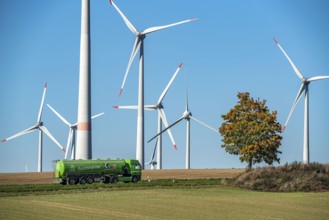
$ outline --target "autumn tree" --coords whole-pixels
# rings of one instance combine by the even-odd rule
[[[266,100],[261,101],[250,98],[249,93],[238,93],[239,102],[226,114],[221,116],[224,120],[219,130],[223,138],[223,143],[221,147],[225,148],[226,152],[231,154],[240,156],[240,162],[248,162],[248,169],[251,169],[253,164],[264,162],[271,165],[275,162],[280,162],[278,155],[282,153],[278,149],[281,144],[282,136],[280,136],[281,124],[277,122],[277,111],[270,112],[266,104]]]

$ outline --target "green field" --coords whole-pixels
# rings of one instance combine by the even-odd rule
[[[70,193],[15,196],[8,196],[0,197],[0,219],[90,219],[202,219],[329,219],[329,192],[313,193],[280,193],[258,192],[229,188],[218,186],[204,187],[160,187],[144,188],[134,187],[123,190],[104,189],[100,190],[75,191]]]

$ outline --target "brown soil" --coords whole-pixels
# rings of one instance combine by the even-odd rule
[[[173,178],[178,179],[205,179],[226,178],[232,178],[244,172],[246,170],[244,169],[193,169],[189,170],[144,170],[143,173],[143,180],[150,179],[169,179]]]
[[[7,184],[36,184],[53,183],[54,181],[54,173],[52,172],[44,172],[40,173],[34,172],[28,172],[26,173],[1,173],[0,176],[0,185]]]
[[[224,178],[232,178],[244,172],[244,169],[192,169],[190,170],[143,170],[142,177],[143,180],[152,179],[150,180],[159,179],[173,179],[171,178],[180,179],[201,179]],[[54,172],[44,172],[42,173],[30,172],[27,173],[0,173],[0,185],[11,184],[47,184],[54,183]]]

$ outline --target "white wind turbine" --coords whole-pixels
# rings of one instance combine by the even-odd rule
[[[157,164],[156,160],[155,162],[154,159],[155,153],[157,149],[158,141],[158,139],[155,144],[155,145],[152,156],[151,157],[150,161],[146,163],[146,165],[150,165],[151,166],[151,170],[155,169],[154,168]],[[159,136],[158,137],[159,139]]]
[[[145,105],[144,108],[146,110],[157,110],[158,112],[158,133],[161,133],[162,129],[162,123],[167,127],[168,127],[168,123],[165,114],[162,102],[169,89],[178,73],[180,70],[183,64],[181,63],[172,77],[162,93],[159,98],[156,104],[152,105]],[[158,142],[157,159],[158,164],[157,169],[162,169],[162,135],[159,135],[157,141]],[[114,108],[123,109],[136,109],[139,107],[137,106],[114,106]],[[177,150],[176,144],[173,137],[171,132],[169,128],[168,133],[168,134],[173,144],[175,149]]]
[[[69,129],[69,134],[66,147],[65,159],[67,159],[68,154],[70,147],[71,149],[71,159],[74,160],[75,160],[75,155],[76,137],[76,133],[78,122],[77,122],[74,124],[69,123],[66,119],[62,116],[52,107],[48,104],[46,105],[62,120],[65,124],[69,126],[70,130]],[[93,119],[100,116],[104,114],[104,112],[99,114],[98,114],[91,117],[91,119]]]
[[[280,49],[288,60],[293,69],[296,74],[302,81],[302,83],[295,99],[292,106],[287,119],[284,125],[282,132],[283,132],[286,127],[291,116],[297,104],[301,97],[303,92],[304,92],[305,97],[304,116],[304,134],[303,155],[303,163],[308,164],[310,156],[309,155],[309,92],[308,87],[310,83],[310,82],[324,79],[329,78],[329,76],[317,76],[309,78],[305,78],[300,72],[283,49],[275,38],[273,38],[275,42]]]
[[[151,141],[169,129],[177,124],[184,119],[185,119],[187,123],[186,130],[186,169],[190,169],[190,119],[191,119],[204,126],[218,133],[218,131],[205,123],[199,120],[194,117],[192,117],[192,113],[189,110],[188,103],[188,99],[187,84],[186,87],[186,108],[182,116],[168,127],[161,132],[156,135],[147,142],[149,142]]]
[[[45,83],[44,88],[43,94],[39,111],[36,124],[33,126],[10,137],[3,140],[1,141],[4,142],[13,139],[31,132],[35,130],[39,130],[39,142],[38,161],[38,172],[42,172],[42,161],[43,137],[43,133],[44,133],[59,147],[60,147],[63,152],[65,152],[66,151],[52,135],[44,125],[44,124],[41,120],[43,108],[43,105],[45,97],[47,87],[47,83]]]
[[[119,96],[121,95],[129,70],[134,58],[139,50],[140,51],[139,64],[139,78],[138,101],[138,105],[137,128],[137,135],[136,154],[136,158],[144,167],[144,107],[144,49],[144,39],[146,35],[151,33],[174,26],[189,22],[198,19],[196,18],[190,19],[175,23],[167,25],[148,28],[143,31],[138,31],[121,11],[116,5],[113,0],[110,0],[110,2],[118,12],[128,27],[133,33],[136,37],[134,45],[128,64],[122,85],[121,86]]]

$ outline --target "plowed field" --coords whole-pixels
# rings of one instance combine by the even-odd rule
[[[171,178],[180,179],[203,179],[226,178],[232,178],[245,171],[244,169],[192,169],[190,170],[143,170],[142,177],[143,180],[151,179],[173,179]],[[42,173],[30,172],[27,173],[0,173],[0,185],[9,184],[49,184],[54,182],[54,172],[44,172]]]

